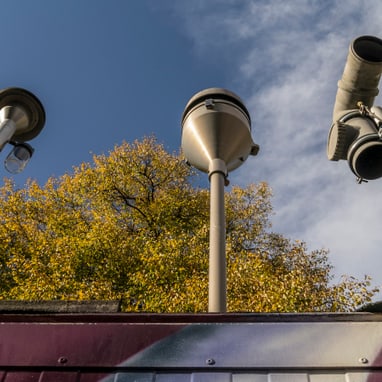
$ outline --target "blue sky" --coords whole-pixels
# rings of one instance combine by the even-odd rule
[[[92,154],[106,153],[124,140],[132,141],[154,133],[170,152],[179,150],[181,136],[180,121],[183,110],[190,97],[198,91],[213,86],[228,88],[238,94],[244,101],[251,114],[253,139],[262,147],[259,156],[250,159],[230,175],[231,183],[242,185],[262,181],[268,182],[273,191],[273,229],[291,238],[306,241],[310,249],[328,248],[337,279],[342,273],[361,277],[369,273],[377,284],[382,284],[381,227],[382,207],[378,197],[382,187],[382,179],[358,185],[345,162],[329,162],[326,157],[326,143],[337,85],[345,64],[349,44],[355,37],[368,34],[382,37],[382,4],[379,0],[343,1],[273,0],[263,1],[247,0],[0,0],[2,19],[2,58],[0,68],[0,87],[23,87],[37,95],[45,107],[47,118],[44,130],[32,143],[36,151],[24,173],[12,177],[21,188],[29,176],[42,184],[51,176],[59,176],[71,171],[72,167],[91,160]],[[0,176],[10,176],[1,167]],[[4,159],[9,148],[0,154]],[[382,105],[378,98],[375,104]]]
[[[119,1],[75,0],[55,1],[39,0],[33,1],[0,1],[7,18],[1,29],[6,37],[6,61],[2,69],[2,87],[18,86],[27,88],[36,94],[45,106],[47,117],[46,128],[39,138],[35,140],[36,154],[26,174],[43,182],[52,174],[59,175],[71,170],[72,166],[91,158],[90,152],[98,153],[110,150],[124,139],[130,141],[153,132],[172,149],[180,145],[179,120],[182,108],[190,95],[204,85],[203,79],[197,77],[202,64],[195,61],[189,47],[189,40],[176,29],[176,17],[169,17],[165,10],[153,8],[147,1]],[[208,66],[203,69],[203,75],[211,75],[218,83],[219,79]]]

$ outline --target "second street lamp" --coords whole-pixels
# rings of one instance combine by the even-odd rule
[[[0,91],[0,152],[8,142],[14,146],[11,152],[7,157],[5,161],[5,166],[8,171],[12,173],[17,173],[21,172],[29,161],[34,151],[32,147],[25,142],[33,139],[40,133],[45,123],[45,112],[43,106],[36,96],[24,89],[20,88],[8,88]]]
[[[208,173],[210,184],[210,244],[209,267],[209,312],[226,312],[226,271],[224,186],[227,182],[228,172],[238,168],[251,155],[256,155],[259,149],[258,145],[253,142],[251,135],[251,121],[248,111],[239,97],[235,94],[225,89],[219,88],[209,88],[194,95],[187,104],[182,117],[182,148],[187,161],[192,165],[202,171]]]

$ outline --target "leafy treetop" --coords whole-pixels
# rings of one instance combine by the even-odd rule
[[[50,300],[121,299],[125,311],[178,312],[198,312],[207,310],[209,205],[209,191],[192,186],[193,172],[180,155],[168,153],[152,136],[142,140],[117,146],[107,155],[94,156],[94,163],[77,166],[72,174],[51,179],[42,187],[32,180],[23,189],[16,189],[13,183],[6,179],[0,190],[0,270],[1,274],[0,299]],[[332,267],[328,260],[328,252],[324,250],[308,252],[304,242],[293,242],[282,236],[270,231],[271,193],[266,182],[242,188],[235,186],[226,192],[228,300],[228,311],[277,312],[329,311],[350,311],[370,301],[378,289],[371,287],[370,277],[360,280],[345,276],[336,284],[332,283]]]

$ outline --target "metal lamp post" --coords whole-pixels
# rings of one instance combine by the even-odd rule
[[[8,142],[14,146],[12,150],[5,160],[5,166],[8,171],[12,173],[17,173],[21,172],[29,161],[34,151],[32,147],[25,142],[35,138],[40,132],[44,126],[45,122],[45,111],[40,101],[31,93],[25,89],[17,88],[8,88],[0,91],[0,152]]]
[[[249,113],[240,98],[230,91],[220,88],[209,88],[195,94],[186,105],[182,118],[182,146],[183,152],[188,162],[199,170],[208,173],[210,184],[210,243],[209,266],[209,312],[226,312],[226,266],[224,186],[228,184],[227,177],[229,172],[239,167],[246,160],[249,155],[256,155],[260,147],[253,142],[251,135],[251,122]]]

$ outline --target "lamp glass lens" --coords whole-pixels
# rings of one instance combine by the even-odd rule
[[[7,171],[13,174],[16,174],[22,172],[29,161],[31,157],[31,152],[27,147],[21,146],[15,146],[11,152],[10,152],[5,161],[5,167]]]

